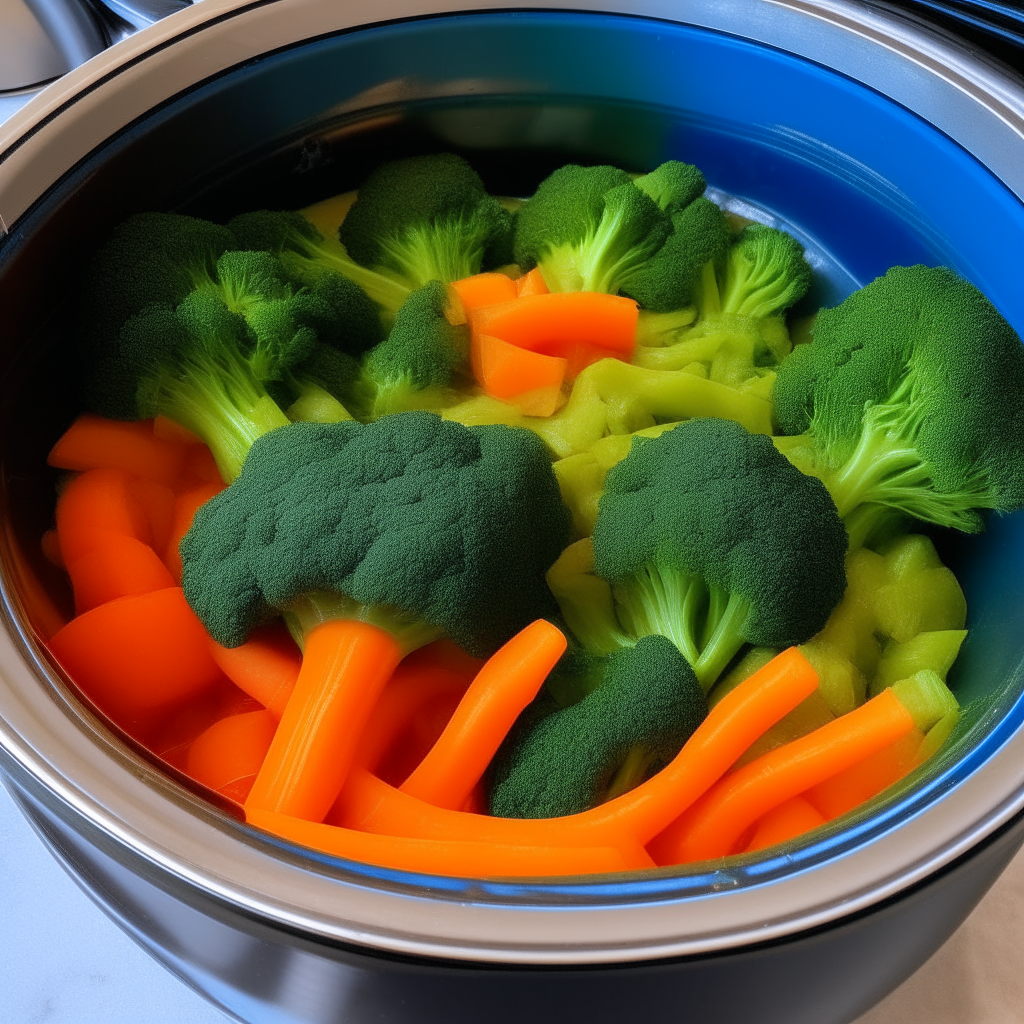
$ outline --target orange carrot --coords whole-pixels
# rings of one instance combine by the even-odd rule
[[[68,564],[95,547],[104,536],[110,533],[131,537],[145,544],[152,544],[152,535],[147,515],[135,495],[133,478],[123,469],[93,469],[81,474],[69,483],[57,502],[56,515],[57,529],[63,561]]]
[[[860,707],[806,735],[766,754],[729,775],[703,798],[700,813],[690,818],[682,835],[668,829],[650,849],[658,863],[681,863],[711,859],[729,854],[745,831],[758,819],[782,803],[875,754],[916,728],[911,714],[889,689]]]
[[[338,796],[354,758],[360,734],[380,694],[403,655],[400,646],[389,632],[368,623],[352,620],[328,620],[306,634],[302,666],[267,757],[246,802],[247,808],[290,814],[311,821],[321,822]]]
[[[516,299],[517,295],[516,281],[503,274],[490,272],[479,274],[453,282],[450,286],[458,298],[465,316],[460,322],[465,322],[475,309],[485,306]]]
[[[48,464],[56,468],[81,471],[101,468],[123,470],[135,476],[173,487],[182,470],[187,450],[182,444],[155,438],[151,421],[127,422],[106,419],[87,413],[79,416],[52,448],[47,459]]]
[[[278,718],[264,709],[227,717],[217,721],[197,737],[189,749],[186,764],[186,773],[209,788],[242,802],[247,794],[265,758],[277,727]]]
[[[453,661],[448,652],[451,642],[442,639],[412,653],[400,663],[373,710],[361,737],[355,762],[387,779],[399,774],[398,783],[402,783],[437,740],[482,663],[466,654],[462,663]],[[403,764],[409,765],[403,774]],[[408,763],[410,755],[416,759]]]
[[[110,717],[125,726],[147,719],[176,702],[200,693],[223,677],[209,654],[206,631],[187,603],[180,588],[171,588],[141,595],[125,597],[103,604],[73,619],[50,640],[50,650],[74,682]]]
[[[633,353],[638,312],[636,303],[632,299],[593,292],[567,292],[527,296],[513,301],[480,308],[469,317],[473,333],[493,335],[521,348],[553,355],[565,356],[578,345],[591,346],[628,359]]]
[[[253,809],[246,805],[248,823],[281,838],[321,852],[362,863],[427,874],[471,878],[500,877],[567,876],[623,871],[653,865],[641,852],[629,862],[617,850],[597,847],[551,848],[523,845],[400,838],[370,834],[329,825],[313,823],[281,814]]]
[[[188,448],[185,463],[181,477],[178,493],[182,493],[205,484],[216,484],[222,487],[225,485],[212,453],[205,445],[195,445]]]
[[[162,415],[157,415],[152,422],[152,430],[153,436],[160,440],[166,441],[189,446],[203,444],[200,437],[175,421]]]
[[[917,766],[917,753],[925,735],[916,728],[904,736],[860,763],[837,774],[808,790],[804,796],[827,820],[840,816],[874,797],[906,775]]]
[[[272,713],[279,720],[294,687],[302,662],[302,655],[288,631],[279,623],[271,623],[255,631],[245,643],[236,648],[224,648],[211,639],[209,643],[212,658],[228,678]]]
[[[706,792],[759,736],[814,691],[818,682],[814,669],[797,649],[790,648],[745,680],[716,705],[667,768],[639,786],[595,808],[568,817],[522,821],[474,815],[435,807],[395,789],[360,768],[353,770],[336,809],[336,820],[347,827],[390,835],[500,842],[528,842],[540,845],[608,845],[618,847],[646,844]]]
[[[807,799],[801,796],[796,796],[781,804],[765,815],[757,822],[752,836],[745,848],[745,852],[753,852],[782,843],[805,833],[825,823],[826,819]]]
[[[147,593],[174,587],[175,583],[166,567],[151,547],[131,537],[109,534],[98,539],[95,547],[68,563],[67,568],[74,590],[76,615],[118,598]]]
[[[535,267],[534,269],[523,275],[515,281],[517,296],[522,297],[534,295],[547,294],[549,290],[539,267]]]
[[[225,488],[224,482],[218,481],[199,485],[176,496],[169,540],[164,553],[164,561],[175,580],[180,581],[182,572],[179,550],[181,540],[190,528],[198,508]]]
[[[535,696],[546,678],[566,649],[566,638],[559,629],[541,618],[521,630],[489,659],[473,681],[447,726],[429,753],[400,789],[438,807],[457,809],[463,805],[481,778],[516,719]]]
[[[546,403],[534,402],[538,407],[550,406],[550,412],[533,413],[539,415],[551,415],[561,403],[561,389],[567,373],[568,361],[563,358],[532,352],[490,335],[474,334],[471,341],[471,363],[475,378],[487,394],[506,401],[529,392],[542,392],[548,399]]]
[[[145,514],[154,550],[160,552],[164,550],[169,542],[174,518],[175,494],[169,487],[140,478],[132,480],[130,487],[132,494]]]
[[[191,745],[200,734],[215,723],[227,717],[262,710],[260,705],[224,677],[211,687],[181,702],[160,716],[151,729],[142,737],[151,752],[184,773]]]

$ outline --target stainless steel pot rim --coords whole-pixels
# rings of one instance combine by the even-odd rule
[[[0,750],[9,771],[38,781],[62,815],[88,820],[129,856],[150,864],[169,886],[204,891],[231,907],[309,934],[401,953],[447,958],[520,963],[600,963],[702,953],[775,939],[827,923],[900,893],[968,851],[1024,808],[1024,707],[1020,699],[960,765],[844,833],[843,843],[810,844],[791,856],[688,877],[670,872],[639,881],[535,885],[419,880],[396,872],[329,864],[312,871],[307,856],[270,843],[183,793],[116,746],[64,691],[63,715],[53,715],[54,699],[38,682],[53,675],[14,619],[0,639]],[[143,113],[199,80],[282,46],[357,27],[370,20],[353,5],[325,5],[312,0],[272,0],[255,4],[207,0],[110,49],[46,90],[0,130],[0,230],[19,221],[46,190],[98,144]],[[651,0],[632,3],[533,3],[532,8],[651,16],[745,37],[820,63],[890,95],[970,149],[1018,196],[1024,196],[1024,94],[1014,81],[933,35],[856,3],[825,0],[691,0],[681,12],[677,3]],[[373,7],[373,22],[462,11],[505,10],[500,4],[444,4],[391,0]],[[981,138],[980,126],[1002,128],[996,140]]]

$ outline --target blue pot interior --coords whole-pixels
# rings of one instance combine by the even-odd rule
[[[110,224],[140,209],[178,209],[222,220],[246,208],[298,207],[357,186],[364,173],[381,159],[450,148],[467,155],[497,194],[527,195],[549,171],[565,162],[612,163],[641,172],[671,157],[699,165],[712,187],[747,203],[803,240],[819,273],[804,310],[837,302],[894,264],[948,264],[983,290],[1020,333],[1024,328],[1019,254],[1024,233],[1024,206],[963,148],[904,108],[862,85],[801,59],[715,32],[631,17],[521,12],[413,20],[334,36],[280,52],[200,85],[121,133],[52,188],[0,247],[0,297],[20,353],[9,369],[3,447],[10,514],[30,551],[49,522],[53,479],[40,473],[47,448],[71,419],[72,376],[55,400],[25,408],[47,354],[66,344],[77,265]],[[970,633],[950,680],[967,710],[952,743],[894,797],[785,854],[751,863],[738,860],[680,875],[668,871],[643,879],[579,885],[473,885],[474,899],[601,901],[696,896],[714,887],[756,884],[836,855],[891,828],[979,768],[1022,723],[1021,676],[1024,634],[1019,625],[1024,575],[1024,516],[991,519],[987,533],[976,537],[934,536],[943,558],[958,575],[968,599]],[[465,883],[345,864],[346,869],[401,887],[427,882],[434,891],[466,896]],[[41,325],[38,309],[54,310]]]

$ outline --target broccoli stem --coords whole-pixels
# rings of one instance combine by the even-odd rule
[[[223,359],[196,366],[183,377],[160,380],[155,411],[167,416],[198,435],[210,448],[222,477],[228,484],[236,478],[254,441],[259,437],[279,427],[288,425],[290,421],[240,360]]]
[[[734,594],[730,594],[724,611],[720,616],[710,640],[702,649],[698,658],[690,660],[704,693],[708,693],[726,667],[746,642],[741,632],[750,610],[749,602]]]
[[[350,258],[340,242],[319,244],[304,239],[294,244],[302,244],[303,252],[299,253],[287,250],[281,253],[280,259],[286,270],[307,283],[311,283],[326,270],[334,271],[343,275],[357,285],[392,318],[413,290],[406,284],[392,276],[385,270],[372,270],[362,266]]]
[[[656,565],[648,565],[643,571],[636,574],[625,583],[612,587],[619,618],[626,634],[635,637],[659,634],[671,640],[691,665],[696,664],[700,652],[697,638],[700,626],[700,615],[706,603],[706,589],[700,577],[686,575],[673,571],[662,575]]]
[[[288,604],[283,610],[285,623],[299,647],[304,648],[305,637],[317,627],[329,621],[348,620],[366,622],[388,632],[406,654],[438,639],[443,635],[443,630],[397,608],[383,605],[367,605],[345,595],[329,591],[310,591]]]
[[[432,224],[428,229],[409,229],[399,236],[381,239],[380,244],[387,262],[414,283],[414,290],[436,280],[446,283],[460,280],[478,272],[483,260],[485,249],[484,239],[471,248],[468,244],[469,235],[465,218],[458,218]]]
[[[655,754],[639,744],[630,748],[621,764],[610,781],[603,796],[602,802],[606,802],[631,790],[645,780],[655,759]]]
[[[991,489],[979,473],[964,492],[943,493],[935,489],[931,469],[915,445],[924,410],[923,404],[915,400],[911,384],[904,380],[893,396],[893,402],[870,406],[864,414],[857,447],[839,469],[826,475],[824,480],[844,521],[862,504],[877,504],[928,522],[969,533],[978,532],[983,525],[976,509],[993,507]]]

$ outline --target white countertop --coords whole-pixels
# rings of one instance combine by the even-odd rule
[[[0,785],[0,1021],[4,1024],[225,1024],[228,1018],[174,978],[124,935],[77,887],[47,852]],[[966,923],[916,975],[856,1024],[1024,1024],[1024,983],[1020,945],[1024,930],[1024,853],[1020,854]]]

